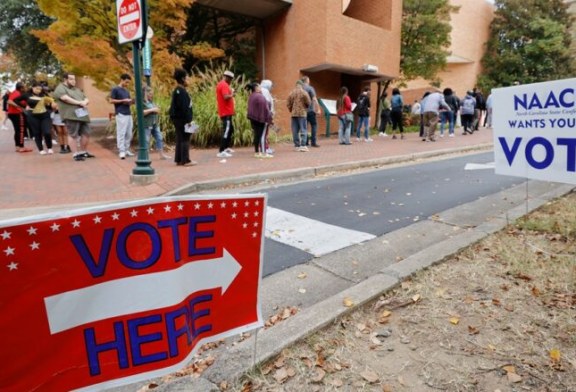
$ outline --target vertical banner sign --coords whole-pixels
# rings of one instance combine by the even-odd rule
[[[497,174],[501,174],[548,181],[576,184],[576,135],[573,131],[576,127],[576,78],[549,82],[494,89],[493,94],[494,107],[493,112],[495,165]]]
[[[263,195],[236,196],[159,198],[151,202],[139,201],[83,210],[59,215],[54,214],[0,222],[0,334],[3,338],[1,353],[0,390],[4,392],[81,390],[94,391],[160,376],[180,369],[190,361],[196,348],[204,344],[262,326],[259,294],[262,266],[264,219],[267,198]]]
[[[151,76],[152,72],[151,49],[151,41],[150,39],[146,39],[143,48],[142,56],[143,58],[143,75],[148,77]]]
[[[143,37],[143,21],[142,9],[140,0],[116,0],[118,36],[118,42],[121,44],[137,40]]]

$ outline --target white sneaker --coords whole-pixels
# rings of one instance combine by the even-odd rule
[[[121,159],[125,159],[126,155],[126,153],[124,152],[120,152],[119,154],[119,158]]]
[[[38,153],[41,155],[45,155],[48,153],[46,151],[42,150]]]
[[[127,150],[125,154],[126,156],[131,157],[135,156],[135,154],[129,150]]]
[[[262,155],[262,158],[269,159],[269,158],[273,158],[275,157],[271,154],[265,153],[267,154]]]
[[[228,158],[233,156],[231,154],[226,152],[227,151],[222,151],[217,154],[217,157],[222,158]]]
[[[361,139],[357,137],[356,140],[356,141],[360,142],[358,141],[361,141]]]
[[[51,149],[48,149],[47,153],[49,154],[53,154],[55,152]]]
[[[449,137],[452,138],[454,137],[454,134],[449,134]]]
[[[299,147],[298,151],[301,152],[308,152],[309,150],[306,146],[302,146],[300,147]]]
[[[229,148],[228,148],[224,150],[225,152],[231,154],[235,152],[233,149]]]
[[[368,138],[368,139],[363,140],[366,142],[373,142],[373,139],[372,138]]]
[[[379,135],[381,137],[388,137],[388,135],[386,133],[382,132],[380,132]]]
[[[444,138],[444,134],[440,134],[440,138]]]

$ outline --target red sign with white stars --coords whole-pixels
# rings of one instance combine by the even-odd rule
[[[0,353],[0,391],[98,390],[159,376],[178,370],[189,362],[195,350],[203,344],[262,326],[259,298],[259,286],[261,279],[266,197],[262,195],[161,198],[153,201],[124,203],[106,207],[0,222],[0,334],[4,339]]]

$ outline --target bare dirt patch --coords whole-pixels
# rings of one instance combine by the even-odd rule
[[[444,263],[421,272],[375,302],[355,311],[283,352],[235,385],[220,385],[224,391],[395,391],[501,391],[576,391],[576,194],[571,194],[541,208],[502,231],[468,248]]]

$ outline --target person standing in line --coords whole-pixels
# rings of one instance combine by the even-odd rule
[[[381,137],[387,137],[386,130],[387,127],[390,122],[391,107],[390,102],[387,97],[387,92],[383,91],[380,98],[380,102],[381,110],[380,114],[379,135]]]
[[[484,127],[492,128],[492,124],[493,104],[493,98],[492,94],[489,94],[487,98],[485,103],[486,107],[486,115],[484,123]]]
[[[25,88],[24,84],[20,82],[17,82],[14,90],[9,95],[7,102],[7,113],[9,118],[13,125],[14,133],[15,151],[20,153],[31,152],[33,149],[25,147],[26,123],[26,119],[24,115],[24,109],[26,105],[23,95]]]
[[[296,150],[302,152],[308,152],[308,148],[306,147],[307,141],[307,117],[308,107],[310,106],[311,102],[309,95],[303,88],[304,83],[300,80],[298,80],[295,87],[287,98],[287,107],[291,114],[291,127],[293,136],[293,140]]]
[[[439,110],[443,108],[448,111],[451,111],[450,106],[445,102],[443,94],[436,92],[432,92],[422,101],[422,108],[425,130],[425,135],[422,141],[436,142],[435,135],[436,127],[439,120]]]
[[[447,122],[448,128],[449,137],[454,137],[455,117],[458,110],[458,102],[457,98],[453,94],[453,90],[450,88],[445,88],[443,91],[444,99],[445,101],[451,109],[450,111],[446,110],[442,110],[440,113],[441,118],[440,131],[440,138],[444,137],[444,126]]]
[[[231,71],[227,70],[223,74],[222,80],[217,84],[216,91],[218,114],[222,122],[222,139],[217,157],[222,158],[232,157],[232,153],[234,152],[231,147],[234,130],[233,121],[233,117],[235,114],[235,103],[234,99],[235,93],[234,89],[229,85],[235,76]]]
[[[476,101],[473,96],[473,91],[468,91],[465,97],[462,101],[461,110],[461,121],[463,129],[463,135],[470,134],[474,132],[473,124],[474,120],[475,113]]]
[[[473,96],[476,102],[473,124],[473,130],[478,131],[484,114],[486,109],[485,102],[483,95],[476,87],[473,90]]]
[[[310,85],[310,80],[308,76],[303,76],[300,80],[304,83],[303,88],[308,94],[311,100],[311,103],[308,108],[307,113],[307,122],[311,127],[311,134],[310,143],[311,147],[317,148],[321,146],[317,142],[317,115],[321,114],[316,92],[313,86]]]
[[[348,94],[348,88],[344,86],[340,88],[340,94],[336,104],[337,114],[340,124],[338,133],[339,137],[339,145],[350,145],[352,144],[350,140],[352,124],[353,122],[352,103],[350,98]]]
[[[271,114],[271,121],[266,124],[264,133],[265,147],[265,154],[269,155],[272,157],[275,151],[270,147],[269,142],[269,133],[271,128],[273,124],[275,111],[274,99],[272,95],[271,96],[271,91],[273,84],[271,80],[262,80],[261,85],[260,83],[262,93],[268,104],[268,108]]]
[[[135,154],[129,150],[132,138],[133,126],[133,121],[130,107],[134,102],[127,88],[133,78],[128,74],[125,73],[120,76],[120,83],[111,90],[110,102],[114,104],[115,110],[116,127],[117,147],[119,151],[119,158],[124,160],[126,156],[132,157]]]
[[[190,142],[190,133],[185,132],[186,125],[191,123],[193,119],[192,101],[190,96],[186,89],[188,85],[188,74],[184,69],[178,68],[174,72],[173,77],[177,84],[172,94],[169,112],[170,118],[175,127],[176,143],[174,160],[177,166],[192,166],[198,163],[194,161],[191,161],[189,156]]]
[[[398,128],[402,139],[404,139],[403,120],[403,108],[404,104],[402,96],[398,88],[394,88],[392,92],[391,105],[392,136],[393,139],[396,139],[396,129]]]
[[[32,84],[30,93],[26,95],[27,111],[27,119],[31,128],[34,139],[40,155],[53,154],[52,145],[52,125],[51,112],[56,106],[55,102],[53,98],[44,93],[41,83],[35,81]],[[46,145],[47,151],[43,147],[43,140]]]
[[[71,153],[70,147],[68,144],[68,132],[66,128],[65,124],[61,117],[58,106],[51,114],[52,118],[52,125],[55,129],[60,147],[60,154],[64,154]]]
[[[3,95],[2,96],[2,110],[4,114],[4,119],[3,119],[1,128],[2,130],[6,130],[8,129],[6,125],[6,124],[8,120],[8,107],[9,91],[5,90]]]
[[[255,158],[272,158],[273,156],[266,153],[265,132],[266,124],[269,124],[272,120],[272,118],[268,103],[266,99],[263,95],[261,86],[257,83],[250,83],[247,88],[251,93],[248,101],[247,116],[251,123],[254,134],[254,140]]]
[[[163,137],[159,125],[159,116],[160,108],[153,103],[153,89],[146,85],[143,89],[143,105],[144,125],[147,147],[149,150],[151,137],[153,137],[155,141],[155,148],[159,155],[160,159],[165,160],[171,158],[163,152]]]
[[[357,129],[356,128],[357,141],[361,141],[360,137],[362,128],[364,125],[364,142],[370,142],[374,141],[370,137],[369,130],[370,108],[371,107],[370,96],[370,91],[369,87],[365,87],[362,92],[359,96],[356,103],[357,104],[356,108],[359,119]]]
[[[58,104],[60,114],[66,125],[68,132],[68,143],[73,153],[73,159],[76,161],[83,161],[87,158],[94,158],[95,156],[87,151],[91,130],[89,125],[90,120],[87,108],[89,101],[81,90],[76,87],[76,78],[74,74],[65,73],[63,76],[63,82],[58,85],[53,94],[54,98]]]

